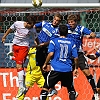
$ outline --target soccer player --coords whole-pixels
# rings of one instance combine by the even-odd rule
[[[27,67],[26,72],[25,82],[26,90],[22,92],[23,93],[19,96],[21,97],[18,97],[18,100],[24,100],[24,98],[26,94],[30,87],[32,87],[34,85],[35,81],[39,87],[42,88],[44,84],[45,80],[43,76],[41,71],[40,66],[36,66],[36,48],[33,48],[31,47],[28,53],[28,57],[29,59]]]
[[[58,13],[54,15],[53,22],[51,23],[52,22],[43,21],[39,23],[37,23],[33,26],[36,28],[41,28],[40,34],[38,36],[36,40],[36,41],[39,47],[39,44],[41,48],[37,49],[37,54],[36,56],[37,58],[36,57],[37,65],[43,66],[45,59],[45,54],[43,59],[42,57],[44,56],[40,56],[44,53],[42,53],[43,51],[47,52],[47,47],[49,43],[49,41],[53,38],[55,38],[58,34],[58,26],[60,23],[62,19],[62,16]],[[42,42],[43,45],[42,46],[40,45]]]
[[[89,52],[88,52],[85,54],[89,58],[93,60],[97,59],[98,57],[100,57],[100,46],[96,46],[94,49],[96,52],[95,54],[89,54]],[[99,96],[97,98],[100,98],[99,96],[100,96],[100,81],[98,81],[97,86],[96,88],[98,92]],[[93,49],[92,50],[93,50]],[[95,69],[94,69],[95,70]]]
[[[84,52],[82,48],[82,39],[85,34],[87,38],[95,38],[95,36],[96,36],[94,32],[93,32],[87,28],[86,28],[83,26],[77,24],[77,16],[72,14],[73,15],[68,15],[67,19],[68,25],[67,23],[68,31],[68,37],[72,39],[73,39],[74,43],[75,42],[78,52],[79,62],[79,66],[82,71],[88,80],[88,81],[90,84],[93,90],[94,94],[97,94],[95,83],[92,75],[89,70],[89,67],[87,62],[85,58],[85,56],[83,52]],[[93,95],[93,100],[95,98]]]
[[[6,39],[7,35],[13,31],[14,31],[13,46],[12,45],[13,51],[13,55],[14,55],[12,59],[15,60],[16,64],[17,72],[18,76],[19,88],[18,93],[16,97],[19,97],[21,92],[25,90],[24,77],[25,79],[25,73],[23,65],[26,59],[29,49],[29,36],[32,34],[34,37],[36,33],[36,31],[33,27],[35,23],[35,19],[31,16],[28,16],[27,19],[27,21],[18,21],[14,22],[6,32],[2,38],[2,42],[4,43]]]
[[[43,68],[44,72],[45,71],[50,60],[51,60],[50,66],[51,64],[51,70],[48,75],[47,78],[47,79],[44,84],[43,89],[41,91],[40,96],[40,100],[46,100],[48,94],[48,90],[57,84],[58,81],[61,81],[61,85],[67,88],[68,90],[70,100],[75,100],[75,94],[76,94],[75,90],[73,86],[73,71],[75,76],[79,75],[78,74],[78,56],[76,47],[72,39],[68,38],[66,38],[67,32],[68,34],[68,29],[66,25],[60,25],[59,28],[60,37],[56,38],[51,40],[49,45],[48,52],[49,53],[44,64],[42,68]],[[74,57],[75,65],[75,69],[76,70],[72,71],[72,62],[71,57]]]
[[[37,66],[38,66],[42,67],[45,61],[47,54],[48,49],[48,45],[51,39],[56,38],[54,37],[58,37],[58,27],[62,19],[62,16],[58,13],[57,12],[54,16],[52,23],[50,22],[43,21],[39,23],[37,23],[33,26],[36,28],[41,28],[40,34],[38,36],[36,40],[36,42],[38,45],[37,51],[36,54],[36,60]],[[45,79],[46,80],[48,72],[44,71],[46,72],[42,71],[43,73],[43,75]],[[56,93],[58,91],[54,90],[52,95]]]

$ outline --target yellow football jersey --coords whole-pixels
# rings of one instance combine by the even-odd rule
[[[39,66],[36,66],[36,48],[30,48],[28,55],[29,59],[29,61],[27,66],[26,73],[25,84],[27,87],[31,87],[34,85],[35,81],[39,87],[43,87],[45,81],[40,68]]]
[[[36,48],[30,48],[29,53],[28,51],[28,55],[29,61],[27,67],[26,72],[29,72],[37,75],[41,74],[41,70],[39,66],[36,66]]]

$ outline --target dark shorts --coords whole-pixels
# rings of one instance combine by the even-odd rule
[[[45,61],[48,54],[47,51],[48,53],[48,48],[47,47],[43,47],[38,49],[37,48],[36,55],[36,65],[42,67]]]
[[[45,88],[49,89],[55,86],[55,84],[57,84],[60,80],[61,82],[61,86],[68,87],[66,88],[70,91],[74,89],[72,88],[73,82],[73,73],[71,72],[61,72],[55,71],[50,71],[48,74],[46,82],[45,80],[44,88]]]
[[[78,57],[79,63],[79,67],[81,70],[88,69],[89,69],[88,63],[85,57],[84,53],[80,52],[78,52]],[[73,65],[72,63],[73,69],[74,71],[75,67],[74,58],[72,58],[72,61]]]
[[[79,63],[79,67],[81,70],[88,69],[89,69],[88,63],[86,59],[86,55],[85,57],[84,53],[80,52],[78,52]]]

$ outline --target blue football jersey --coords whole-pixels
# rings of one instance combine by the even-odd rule
[[[83,27],[85,26],[77,25],[76,28],[72,29],[67,23],[68,31],[68,37],[72,39],[73,39],[73,40],[75,43],[78,50],[81,51],[82,49],[82,40],[84,35],[89,35],[92,31],[87,28]]]
[[[73,41],[74,40],[72,40],[69,38],[63,38],[57,37],[59,38],[56,38],[50,41],[49,47],[48,50],[48,54],[50,52],[54,52],[54,54],[51,60],[51,70],[53,70],[61,72],[67,72],[72,71],[72,62],[71,58],[74,57],[78,57],[76,46]]]
[[[53,27],[52,23],[43,21],[44,22],[41,22],[34,25],[37,27],[42,27],[42,30],[41,30],[39,35],[38,36],[39,42],[42,43],[50,41],[52,38],[58,36],[55,34],[58,34],[58,27]]]

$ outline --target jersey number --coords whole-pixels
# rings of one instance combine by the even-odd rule
[[[61,49],[60,53],[60,57],[59,60],[66,61],[67,56],[68,52],[68,45],[64,44],[60,44]]]

